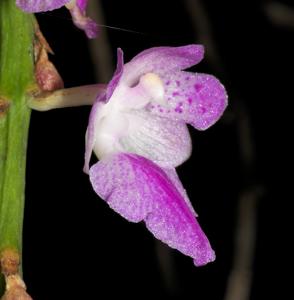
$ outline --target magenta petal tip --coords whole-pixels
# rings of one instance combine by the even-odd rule
[[[215,261],[216,258],[215,253],[211,248],[211,251],[203,253],[204,254],[198,257],[193,259],[193,262],[196,267],[200,267],[205,265],[211,262]]]

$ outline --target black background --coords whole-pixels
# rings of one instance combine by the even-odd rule
[[[226,86],[229,96],[229,106],[224,116],[215,126],[204,132],[191,131],[194,146],[192,157],[177,170],[199,216],[199,220],[216,252],[217,258],[215,262],[200,268],[194,267],[191,259],[158,243],[142,224],[130,224],[111,210],[93,191],[86,174],[82,172],[84,152],[84,139],[90,107],[72,108],[32,113],[28,150],[26,200],[24,231],[24,276],[30,294],[36,299],[105,299],[111,297],[127,298],[162,297],[187,299],[189,294],[196,299],[224,299],[229,274],[233,263],[238,201],[243,191],[255,186],[263,187],[263,194],[258,198],[257,211],[256,242],[252,269],[253,283],[249,299],[265,299],[277,292],[280,296],[285,290],[285,285],[279,285],[277,278],[283,279],[284,275],[275,267],[283,264],[283,258],[275,253],[274,247],[288,241],[282,237],[276,225],[280,222],[282,197],[276,198],[274,190],[280,171],[275,171],[282,163],[278,152],[283,146],[281,133],[287,124],[286,112],[289,106],[289,94],[285,91],[290,81],[285,71],[289,66],[293,52],[293,30],[273,24],[262,9],[267,1],[204,1],[204,7],[208,16],[217,52],[221,61],[221,68],[204,59],[193,71],[215,74]],[[116,48],[120,46],[124,50],[126,62],[145,48],[164,45],[175,46],[201,42],[193,26],[184,1],[124,1],[106,0],[102,2],[107,25],[120,27],[140,32],[139,34],[104,28],[109,37],[114,65],[116,57]],[[62,76],[66,87],[96,83],[87,40],[83,33],[74,27],[65,8],[57,11],[37,15],[40,26],[55,53],[51,58]],[[244,109],[250,123],[251,137],[254,147],[255,159],[249,166],[244,163],[239,124],[240,110]],[[170,259],[168,277],[161,265],[162,257]]]

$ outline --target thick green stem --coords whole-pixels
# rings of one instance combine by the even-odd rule
[[[30,115],[30,109],[26,106],[25,92],[29,85],[33,84],[34,80],[33,45],[33,24],[34,20],[32,15],[26,14],[20,11],[15,5],[15,0],[0,0],[0,257],[2,251],[9,248],[15,250],[21,255],[23,214],[24,206],[25,173],[27,140]]]

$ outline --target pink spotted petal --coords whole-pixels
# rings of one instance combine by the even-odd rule
[[[24,11],[26,12],[33,13],[48,11],[50,11],[61,7],[70,1],[71,0],[16,0],[16,5]]]
[[[207,263],[215,259],[215,255],[206,236],[178,190],[164,171],[151,161],[137,155],[120,153],[103,159],[90,168],[90,180],[96,193],[107,202],[112,209],[131,222],[139,222],[144,220],[148,229],[154,234],[154,236],[170,246],[193,258],[195,265],[199,266]]]
[[[154,106],[149,105],[149,110],[154,114],[164,117],[170,118],[174,120],[180,120],[190,124],[200,130],[204,130],[213,125],[222,115],[227,105],[227,95],[224,86],[212,75],[192,73],[181,71],[180,72],[168,73],[161,76],[165,86],[165,97],[168,103],[168,107]]]
[[[145,157],[149,159],[163,167],[171,167],[173,168],[180,165],[190,157],[192,148],[191,141],[187,126],[184,122],[179,122],[153,115],[143,110],[132,110],[134,111],[124,113],[129,123],[129,129],[126,135],[120,138],[119,144],[120,144],[122,152],[131,152]]]
[[[138,80],[140,76],[146,73],[151,72],[155,73],[159,75],[164,73],[177,71],[185,69],[190,67],[198,63],[203,59],[204,53],[204,49],[202,45],[186,45],[188,46],[174,47],[156,47],[148,49],[142,52],[136,56],[129,62],[125,66],[124,74],[123,76],[124,82],[130,86],[134,85]]]

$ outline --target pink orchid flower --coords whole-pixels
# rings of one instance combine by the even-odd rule
[[[34,13],[54,10],[59,8],[63,6],[66,6],[70,12],[72,16],[73,21],[76,26],[81,29],[84,30],[88,38],[96,38],[98,31],[98,26],[93,20],[86,16],[86,9],[88,0],[16,0],[16,5],[24,11],[30,13]]]
[[[214,76],[183,71],[201,61],[205,52],[201,45],[190,45],[181,47],[161,47],[148,49],[139,54],[124,66],[122,50],[118,49],[118,58],[117,69],[105,92],[99,95],[91,111],[86,138],[85,164],[84,169],[89,175],[94,190],[114,210],[130,222],[143,221],[156,238],[185,254],[192,257],[196,266],[200,266],[215,260],[215,253],[197,221],[195,212],[176,172],[175,168],[188,159],[191,153],[191,142],[186,122],[199,130],[205,130],[218,120],[227,106],[227,94],[222,84]],[[89,161],[93,150],[99,161],[89,169]]]

